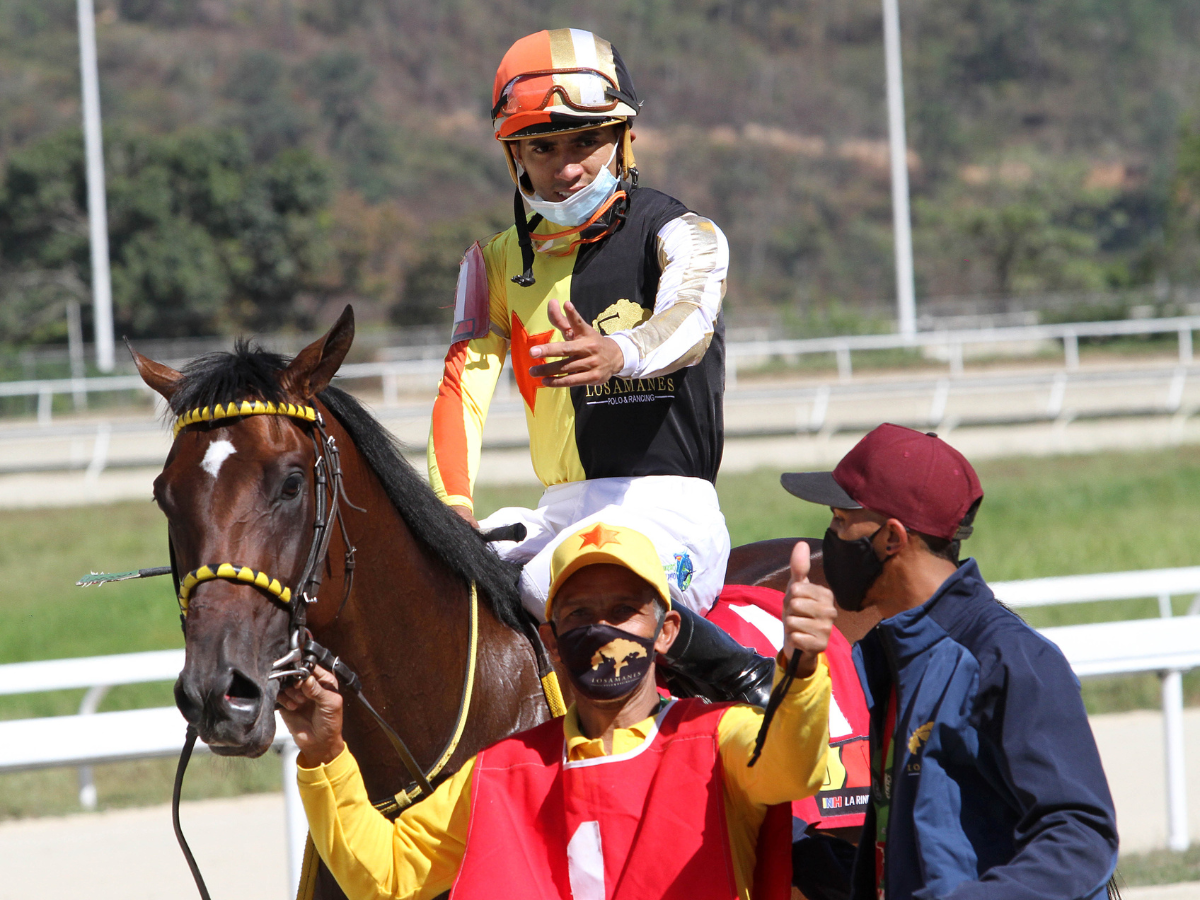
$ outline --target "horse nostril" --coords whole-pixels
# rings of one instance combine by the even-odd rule
[[[262,697],[262,692],[258,685],[234,668],[231,675],[230,683],[226,689],[224,700],[231,706],[245,708],[257,706]]]

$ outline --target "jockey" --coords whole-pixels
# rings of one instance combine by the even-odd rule
[[[601,520],[638,529],[652,539],[684,623],[686,656],[671,665],[712,698],[764,701],[772,672],[702,619],[722,589],[730,542],[714,485],[723,449],[724,327],[721,311],[729,249],[720,228],[669,196],[638,185],[631,124],[642,106],[622,57],[605,39],[579,29],[560,29],[524,36],[505,53],[492,86],[493,124],[515,183],[514,226],[469,248],[460,266],[453,335],[433,411],[428,451],[429,478],[437,494],[471,524],[487,529],[521,522],[528,532],[524,541],[496,543],[502,557],[524,565],[520,591],[526,608],[540,619],[547,601],[552,554],[569,532]],[[486,414],[506,356],[510,355],[527,422],[533,467],[546,489],[536,509],[503,508],[480,523],[474,518],[473,493]]]
[[[778,683],[786,660],[797,654],[797,678],[786,691],[755,767],[748,767],[764,712],[752,706],[662,699],[655,689],[655,657],[667,651],[678,633],[679,617],[656,549],[646,537],[625,526],[598,522],[570,532],[555,551],[542,637],[558,665],[568,674],[576,701],[564,716],[495,743],[471,759],[427,798],[389,821],[371,806],[354,758],[341,740],[341,699],[332,676],[323,670],[279,694],[283,717],[300,747],[298,781],[315,848],[350,900],[387,897],[430,898],[450,889],[456,899],[493,896],[601,898],[641,897],[665,900],[742,900],[787,897],[788,821],[774,814],[782,803],[815,793],[825,779],[830,678],[823,654],[836,614],[830,590],[807,582],[807,545],[794,557],[783,626],[784,646],[774,670]]]

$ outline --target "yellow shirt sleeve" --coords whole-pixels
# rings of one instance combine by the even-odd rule
[[[828,715],[831,686],[829,670],[822,655],[815,672],[807,678],[795,680],[773,719],[760,757],[753,768],[748,767],[764,713],[760,708],[740,704],[729,708],[718,725],[719,750],[724,770],[726,814],[732,856],[740,894],[748,898],[755,868],[758,833],[768,806],[810,796],[816,793],[824,783],[828,745]],[[777,662],[775,674],[776,685],[783,678],[784,670]]]
[[[473,757],[423,801],[403,811],[392,823],[371,806],[355,759],[347,748],[330,763],[310,769],[298,768],[298,782],[314,846],[350,900],[372,900],[390,898],[430,900],[451,888],[463,859],[470,816],[471,779],[475,761]]]
[[[510,336],[503,265],[503,235],[486,243],[483,249],[487,277],[490,331],[486,336],[452,344],[448,351],[432,412],[427,458],[430,482],[435,492],[445,503],[473,508],[473,487],[479,468],[484,426],[491,401],[507,355]]]
[[[445,503],[473,508],[473,485],[478,472],[486,417],[507,353],[507,339],[493,332],[484,337],[452,345],[447,355],[433,408],[427,454],[430,482],[435,492]]]

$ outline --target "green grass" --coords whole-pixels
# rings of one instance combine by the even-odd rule
[[[1159,452],[983,462],[978,468],[986,493],[974,535],[965,546],[991,581],[1052,575],[1194,565],[1200,526],[1200,447]],[[169,578],[127,582],[86,589],[75,588],[74,581],[89,570],[121,571],[166,563],[165,520],[150,502],[84,508],[4,512],[0,523],[0,663],[182,647],[176,606]],[[787,535],[821,536],[828,524],[828,510],[790,497],[779,485],[777,471],[722,475],[718,488],[734,544]],[[0,817],[75,809],[75,775],[71,769],[0,777]],[[162,802],[169,800],[171,760],[96,767],[101,806]],[[279,788],[276,760],[272,754],[257,762],[198,759],[188,779],[188,794],[197,797]],[[1093,713],[1159,706],[1159,680],[1149,675],[1085,681],[1084,700]],[[1028,610],[1025,617],[1036,626],[1155,616],[1158,608],[1152,599]],[[70,714],[78,707],[83,691],[0,697],[0,718]],[[101,710],[172,704],[170,683],[116,687],[104,700]],[[481,515],[507,505],[534,506],[541,491],[535,486],[480,488],[476,502]],[[1200,705],[1200,672],[1184,677],[1187,702]],[[1190,598],[1176,598],[1176,613],[1183,613]]]
[[[1188,850],[1181,852],[1165,850],[1141,854],[1121,855],[1118,866],[1118,883],[1120,887],[1163,884],[1200,881],[1200,844],[1193,844]]]

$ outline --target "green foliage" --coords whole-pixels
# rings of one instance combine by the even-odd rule
[[[297,266],[264,264],[304,237],[257,234],[252,260],[230,263],[223,236],[214,252],[187,222],[161,226],[171,245],[130,238],[131,267],[120,290],[162,298],[173,334],[212,326],[214,296],[233,296],[220,322],[250,321],[260,295],[246,289],[247,267],[271,272],[260,292],[275,298],[302,284],[303,304],[269,301],[259,323],[300,326],[323,297],[372,299],[383,313],[410,283],[422,298],[400,302],[424,310],[450,305],[427,294],[454,274],[453,253],[437,264],[427,244],[434,230],[461,228],[510,197],[507,173],[487,120],[494,67],[513,39],[540,28],[591,27],[620,47],[645,101],[637,149],[645,184],[670,192],[723,227],[731,243],[730,307],[770,303],[815,316],[836,303],[850,309],[894,295],[880,11],[877,0],[705,0],[622,0],[604,5],[574,0],[288,0],[108,0],[97,7],[105,123],[117,136],[139,128],[170,136],[183,128],[234,128],[249,150],[248,167],[268,165],[287,151],[307,150],[326,164],[336,234],[360,234],[377,264],[370,279],[340,267],[348,249]],[[1178,126],[1200,110],[1183,73],[1200,62],[1200,6],[1187,0],[924,0],[902,8],[906,89],[920,297],[1134,288],[1166,280],[1183,285],[1200,281],[1200,220],[1188,204],[1188,160],[1195,152]],[[79,122],[75,5],[67,0],[7,0],[0,12],[0,162]],[[76,255],[78,217],[40,234],[66,250],[71,260],[51,269],[24,256],[0,317],[24,339],[54,337],[64,297],[86,297],[86,261]],[[66,198],[77,188],[76,172],[59,169]],[[1015,164],[1031,168],[1024,182],[1004,175]]]
[[[474,241],[508,228],[510,223],[504,214],[507,210],[500,206],[485,216],[475,215],[459,221],[433,227],[419,246],[416,257],[407,269],[402,297],[390,310],[391,320],[400,325],[433,324],[449,320],[446,309],[453,308],[459,265],[464,253]]]
[[[119,332],[131,335],[182,336],[219,332],[229,325],[264,329],[298,317],[293,305],[301,292],[315,288],[328,257],[327,214],[331,188],[327,167],[306,149],[280,151],[263,163],[255,163],[245,140],[235,131],[196,128],[161,137],[110,132],[106,143],[110,247],[115,314]],[[48,320],[58,322],[65,299],[86,297],[90,271],[81,135],[72,129],[9,157],[0,194],[0,270],[4,275],[3,331],[10,341],[35,336]]]

